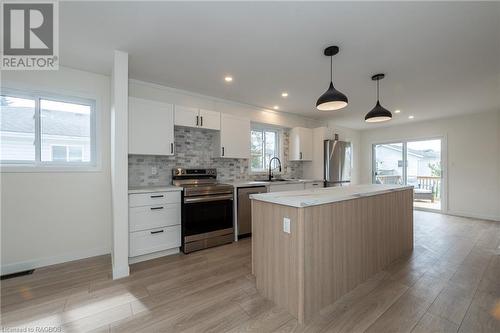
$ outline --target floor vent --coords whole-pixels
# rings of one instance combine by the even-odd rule
[[[32,269],[30,270],[28,270],[20,272],[9,274],[3,275],[0,277],[0,281],[1,280],[9,279],[26,275],[31,275],[36,270]]]

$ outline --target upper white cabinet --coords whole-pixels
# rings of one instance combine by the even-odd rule
[[[221,128],[221,114],[220,112],[202,109],[200,109],[199,112],[199,127],[215,130],[220,130]]]
[[[311,161],[313,156],[312,133],[312,129],[308,128],[298,127],[294,127],[290,132],[290,148],[289,146],[290,160],[293,161]]]
[[[181,126],[192,127],[197,127],[199,123],[199,109],[177,105],[175,105],[175,125]]]
[[[165,103],[137,98],[129,97],[129,117],[128,121],[129,133],[129,154],[166,155],[174,155],[174,113],[172,104]]]
[[[250,120],[248,119],[222,113],[221,118],[220,138],[219,145],[219,152],[216,156],[227,158],[239,158],[248,159],[250,156]]]
[[[175,105],[175,125],[179,126],[194,127],[216,130],[220,130],[221,124],[220,116],[220,112],[208,110],[189,107],[177,105]]]

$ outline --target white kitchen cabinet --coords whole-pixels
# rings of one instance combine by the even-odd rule
[[[290,145],[289,147],[290,161],[311,161],[313,153],[312,136],[312,129],[308,128],[299,127],[291,128],[290,135]]]
[[[269,187],[269,192],[276,192],[293,191],[304,190],[304,183],[300,182],[301,183],[281,184],[271,184]]]
[[[175,125],[180,126],[202,128],[214,130],[220,130],[221,125],[220,112],[183,106],[175,105]]]
[[[316,181],[314,182],[305,182],[305,189],[320,188],[324,187],[324,185],[323,181]]]
[[[155,101],[129,97],[129,117],[128,121],[129,133],[129,154],[162,155],[174,155],[174,120],[173,105]]]
[[[149,256],[156,256],[165,255],[163,251],[169,250],[168,253],[178,252],[181,242],[181,191],[175,190],[168,191],[145,193],[135,193],[129,194],[129,260],[136,262],[149,259]]]
[[[132,232],[173,225],[178,225],[181,218],[181,210],[179,205],[175,204],[168,204],[164,205],[147,206],[137,207],[129,207],[129,231]]]
[[[199,123],[199,109],[185,106],[175,105],[174,107],[175,111],[175,115],[174,124],[178,126],[194,127],[198,127]]]
[[[129,256],[134,257],[142,255],[146,255],[155,252],[162,251],[180,247],[181,245],[181,226],[179,225],[135,232],[129,233]]]
[[[209,129],[216,130],[220,130],[221,126],[221,114],[220,112],[202,109],[199,110],[200,122],[199,127]]]
[[[248,159],[250,156],[250,121],[251,120],[223,113],[221,115],[221,129],[220,131],[218,152],[216,156],[224,158],[237,158]]]

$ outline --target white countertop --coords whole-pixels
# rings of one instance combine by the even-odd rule
[[[306,207],[348,200],[356,198],[369,196],[414,188],[411,186],[391,185],[367,184],[365,185],[353,185],[341,187],[316,188],[307,190],[280,192],[276,192],[257,194],[252,194],[249,198],[256,200],[294,207]]]
[[[129,194],[150,193],[159,192],[178,191],[182,191],[184,189],[181,187],[169,185],[165,185],[161,186],[151,186],[131,187],[127,190]]]
[[[323,180],[305,179],[288,179],[284,181],[272,181],[274,182],[267,181],[250,181],[252,180],[247,181],[225,182],[222,183],[233,185],[235,188],[242,187],[250,187],[263,186],[292,184],[302,183],[317,182],[323,182]]]

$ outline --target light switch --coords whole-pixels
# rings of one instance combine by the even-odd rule
[[[157,173],[157,167],[155,166],[154,165],[151,169],[151,174],[153,175],[157,175],[158,171]]]
[[[286,217],[284,217],[283,220],[283,231],[286,233],[290,234],[291,230],[290,232],[290,219]]]

